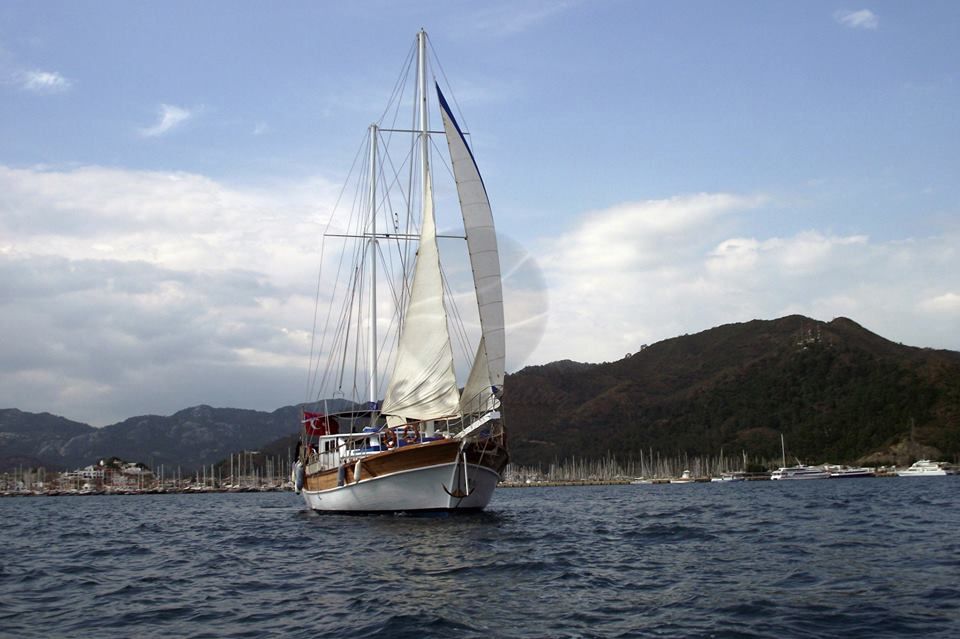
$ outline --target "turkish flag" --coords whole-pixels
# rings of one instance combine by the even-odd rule
[[[339,425],[336,418],[319,413],[305,412],[304,410],[302,423],[308,436],[317,436],[339,434]]]

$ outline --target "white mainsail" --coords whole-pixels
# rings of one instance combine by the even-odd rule
[[[438,85],[437,92],[463,217],[478,304],[482,335],[474,363],[463,393],[463,412],[475,412],[477,405],[486,405],[484,393],[492,394],[492,388],[502,386],[505,368],[505,338],[502,285],[497,243],[491,208],[484,184],[469,146]]]
[[[433,206],[432,186],[428,172],[423,207],[423,220],[410,299],[405,315],[398,346],[396,363],[385,396],[381,412],[389,416],[422,420],[453,416],[459,414],[459,395],[443,297],[443,292]]]

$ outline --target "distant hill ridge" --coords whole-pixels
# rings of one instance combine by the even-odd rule
[[[786,436],[788,453],[812,461],[853,461],[867,456],[892,461],[910,455],[910,437],[941,455],[955,457],[960,451],[960,352],[902,346],[873,333],[846,317],[823,322],[797,315],[776,319],[724,325],[695,334],[666,339],[616,362],[574,365],[570,362],[529,367],[507,377],[504,404],[510,430],[512,459],[521,464],[543,463],[572,456],[596,458],[609,454],[638,457],[641,450],[667,453],[716,454],[723,448],[729,453],[780,457],[780,432]]]
[[[774,458],[780,455],[780,432],[786,437],[788,453],[809,461],[903,461],[921,454],[955,459],[960,453],[960,352],[909,347],[886,340],[845,317],[823,322],[797,315],[771,320],[759,320],[723,326],[658,342],[618,361],[595,364],[567,360],[527,367],[507,377],[503,410],[510,433],[512,460],[522,464],[548,463],[556,458],[600,458],[611,452],[622,458],[653,450],[664,453],[717,454],[722,447],[729,454],[747,453]],[[29,413],[14,409],[0,409],[0,471],[20,465],[72,469],[111,456],[189,470],[219,461],[242,449],[281,448],[299,428],[299,406],[287,406],[271,412],[204,406],[188,408],[169,416],[139,416],[99,429],[47,413]]]

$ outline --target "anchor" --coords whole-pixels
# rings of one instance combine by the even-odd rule
[[[468,492],[464,492],[458,488],[453,492],[452,492],[446,488],[445,484],[441,484],[445,492],[450,496],[454,498],[461,499],[465,498],[471,495],[475,491],[475,487]]]
[[[456,487],[454,491],[449,490],[443,482],[441,485],[445,492],[451,497],[461,500],[471,495],[476,489],[476,485],[471,489],[468,481],[466,452],[464,452],[462,457],[463,461],[463,472],[465,488],[467,490],[461,490],[459,486]]]

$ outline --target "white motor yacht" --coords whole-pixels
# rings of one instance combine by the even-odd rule
[[[904,470],[897,471],[897,475],[903,477],[936,476],[956,475],[956,470],[948,465],[946,462],[936,462],[928,460],[919,460]]]
[[[770,480],[786,480],[829,479],[831,474],[819,467],[813,467],[800,464],[792,467],[782,467],[772,472]]]

